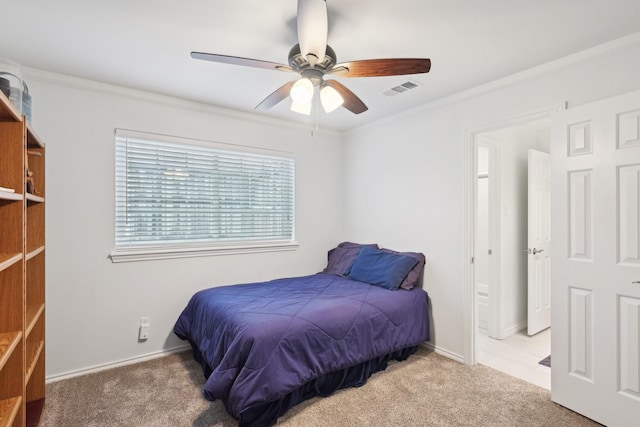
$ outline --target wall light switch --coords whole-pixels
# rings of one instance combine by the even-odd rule
[[[149,337],[150,322],[150,318],[148,317],[142,317],[141,319],[140,317],[139,338],[138,336],[139,341],[147,340]]]

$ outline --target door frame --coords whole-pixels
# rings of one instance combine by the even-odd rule
[[[465,222],[464,232],[465,238],[465,281],[465,309],[463,314],[464,346],[464,363],[468,365],[477,365],[477,350],[476,335],[478,323],[478,313],[476,305],[476,298],[477,292],[473,260],[475,255],[475,240],[476,226],[475,222],[477,166],[477,145],[480,134],[498,130],[504,128],[522,125],[541,119],[549,118],[552,114],[566,109],[566,102],[550,105],[516,114],[490,124],[466,131],[465,150],[465,178],[464,182],[465,206],[464,210]]]

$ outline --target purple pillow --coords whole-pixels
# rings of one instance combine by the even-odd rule
[[[391,251],[382,251],[376,248],[364,247],[359,253],[352,266],[349,276],[352,280],[363,282],[382,287],[391,290],[397,290],[412,268],[417,264],[418,260],[414,257]]]
[[[386,248],[382,248],[381,251],[384,252],[393,253],[410,256],[418,260],[418,263],[412,268],[404,279],[400,286],[402,288],[407,290],[411,290],[417,283],[424,269],[425,263],[426,262],[425,255],[421,253],[409,252],[397,252]]]
[[[345,276],[349,271],[354,261],[362,247],[370,247],[378,249],[378,244],[360,244],[349,242],[342,242],[335,248],[331,249],[328,253],[328,265],[322,272],[324,273]]]

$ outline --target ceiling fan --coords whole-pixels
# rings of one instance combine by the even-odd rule
[[[292,100],[291,110],[306,115],[310,115],[315,88],[319,89],[321,103],[327,113],[341,106],[358,115],[368,109],[362,100],[344,85],[333,79],[324,80],[325,75],[333,75],[341,77],[367,77],[417,74],[430,72],[431,59],[407,58],[359,60],[341,63],[337,63],[335,51],[327,44],[328,24],[326,0],[298,0],[297,9],[297,27],[298,43],[289,52],[288,65],[254,59],[199,52],[191,52],[191,58],[215,62],[298,73],[301,77],[285,84],[269,95],[254,108],[261,110],[268,109],[290,96]]]

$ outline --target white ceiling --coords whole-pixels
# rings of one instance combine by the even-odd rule
[[[25,66],[154,92],[249,112],[264,98],[292,77],[289,73],[192,60],[189,51],[200,51],[286,63],[289,50],[296,42],[295,19],[297,0],[237,0],[231,1],[177,0],[3,0],[0,4],[0,56],[11,59]],[[339,62],[362,59],[405,57],[429,57],[432,61],[431,73],[412,76],[340,79],[368,105],[370,110],[357,116],[342,108],[328,115],[321,111],[312,119],[290,112],[288,99],[262,115],[303,123],[317,120],[321,127],[339,130],[348,130],[381,118],[580,51],[640,31],[640,0],[327,0],[329,15],[329,43],[336,52]],[[420,83],[418,88],[394,97],[384,96],[383,92],[408,80]]]

